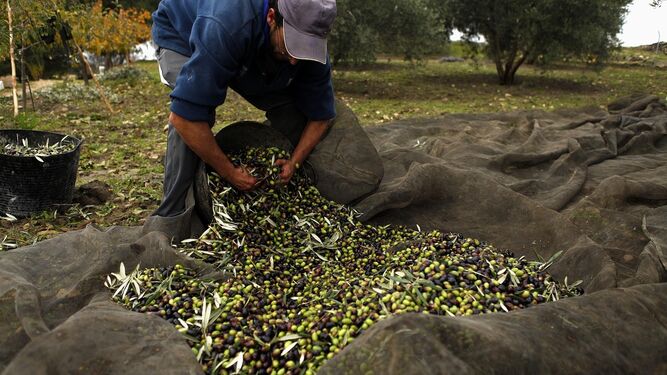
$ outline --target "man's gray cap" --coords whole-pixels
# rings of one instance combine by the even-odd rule
[[[336,4],[335,0],[278,0],[278,9],[284,20],[284,36],[287,52],[296,59],[317,61],[324,64],[327,58],[327,36],[330,31],[336,16]]]

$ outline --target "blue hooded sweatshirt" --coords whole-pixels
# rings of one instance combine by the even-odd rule
[[[188,120],[210,122],[216,107],[224,103],[228,86],[232,88],[254,105],[263,110],[268,110],[287,94],[292,97],[298,109],[310,120],[328,120],[335,117],[333,86],[331,80],[331,66],[329,60],[324,64],[312,61],[300,61],[295,65],[272,59],[266,19],[268,8],[268,0],[162,0],[153,15],[152,38],[159,47],[172,50],[190,58],[183,66],[171,95],[171,111]]]

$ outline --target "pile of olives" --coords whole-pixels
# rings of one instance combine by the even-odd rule
[[[136,269],[128,275],[124,269],[108,278],[107,286],[115,291],[114,299],[132,310],[159,315],[170,322],[185,336],[206,373],[311,374],[375,323],[392,315],[413,312],[451,316],[462,316],[509,311],[581,293],[577,286],[557,284],[545,271],[550,263],[530,262],[494,248],[478,240],[455,234],[393,226],[370,226],[358,221],[358,213],[352,209],[325,199],[305,176],[298,174],[286,185],[280,185],[275,160],[290,157],[285,151],[270,148],[247,150],[232,157],[233,162],[246,168],[264,182],[259,189],[248,193],[238,192],[214,175],[210,176],[215,220],[200,238],[187,240],[176,246],[181,252],[212,265],[219,271],[215,279],[201,276],[198,271],[178,265],[167,268]]]

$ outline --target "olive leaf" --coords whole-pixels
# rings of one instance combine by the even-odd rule
[[[243,357],[245,353],[241,351],[241,352],[237,353],[233,360],[230,361],[225,364],[224,365],[225,369],[230,367],[235,366],[234,373],[237,374],[242,370],[244,360]]]
[[[13,249],[18,247],[18,245],[14,243],[10,242],[7,241],[8,236],[7,238],[6,234],[0,243],[0,251],[8,249]]]
[[[0,216],[0,219],[5,220],[11,222],[17,221],[18,219],[14,216],[8,213],[5,213],[4,216]]]
[[[178,321],[181,325],[183,327],[186,329],[190,328],[189,327],[188,323],[180,318],[178,318]]]
[[[538,270],[539,272],[543,272],[547,270],[563,253],[563,249],[554,254],[545,262],[541,264],[538,264]]]
[[[203,356],[204,353],[208,354],[211,352],[213,340],[211,336],[207,334],[205,337],[204,341],[204,345],[202,346],[198,352],[197,356],[197,360],[201,362],[202,362]]]
[[[287,334],[284,336],[278,339],[277,341],[283,342],[286,341],[291,341],[300,339],[302,336],[298,334],[296,334],[290,333],[292,334]]]
[[[220,307],[222,300],[219,294],[218,294],[216,290],[213,295],[214,297],[214,304],[216,309],[218,309]]]
[[[138,278],[140,265],[138,264],[130,274],[126,274],[124,263],[121,262],[119,273],[113,273],[109,275],[114,277],[113,281],[111,277],[107,277],[105,284],[106,287],[110,289],[116,289],[112,297],[115,297],[120,294],[124,299],[126,296],[128,291],[133,287],[137,296],[141,294],[140,285],[141,282]]]
[[[285,347],[281,353],[280,352],[280,356],[284,356],[288,353],[297,345],[298,345],[298,341],[294,341],[294,342],[287,341]]]
[[[203,298],[202,303],[202,309],[201,314],[194,319],[200,323],[196,323],[201,329],[204,333],[208,331],[208,327],[211,320],[211,304],[207,302],[207,298]]]

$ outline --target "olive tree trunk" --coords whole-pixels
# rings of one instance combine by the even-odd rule
[[[516,72],[523,64],[529,56],[529,51],[517,51],[515,50],[510,52],[508,56],[503,59],[503,56],[499,53],[493,53],[493,59],[496,66],[497,74],[499,78],[499,83],[502,85],[513,85],[515,82]]]
[[[18,116],[19,112],[18,99],[16,87],[16,71],[14,51],[12,21],[12,13],[10,4],[10,0],[7,0],[8,24],[9,46],[9,50],[10,58],[12,87],[13,105],[13,110],[14,116]]]

